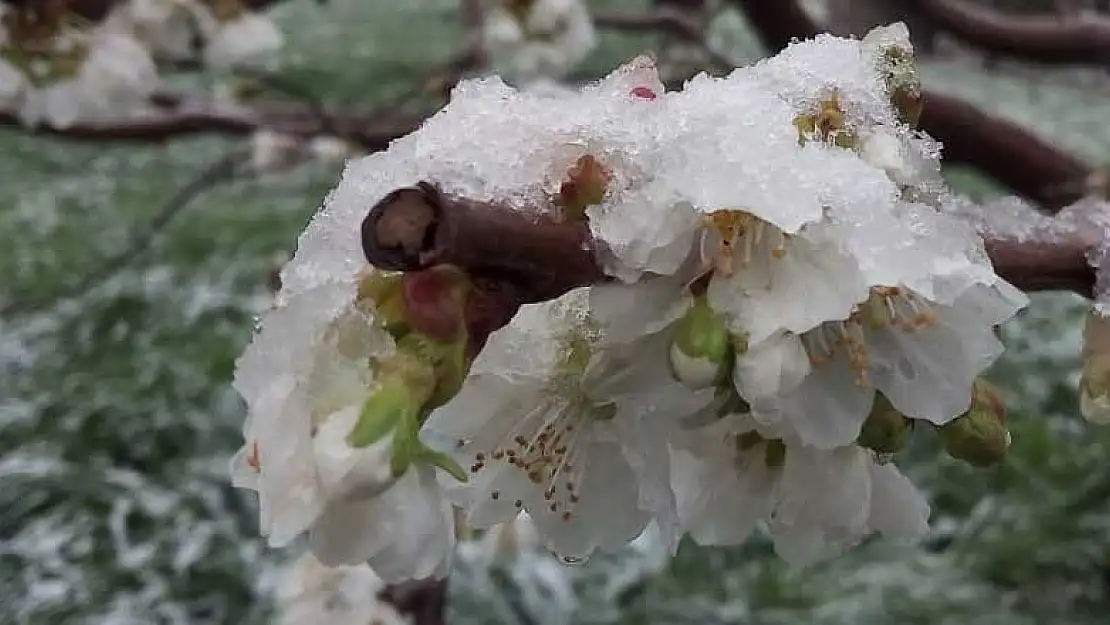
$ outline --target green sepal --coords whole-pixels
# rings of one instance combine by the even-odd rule
[[[985,467],[997,464],[1004,458],[1010,443],[1010,438],[1005,423],[1005,409],[999,392],[983,380],[976,380],[971,408],[965,413],[938,429],[946,451],[952,457],[963,460],[975,466]]]
[[[856,443],[862,447],[867,448],[879,453],[892,454],[903,450],[908,446],[911,429],[911,421],[895,408],[886,396],[876,392],[872,409],[862,427]]]
[[[419,418],[436,385],[436,373],[433,367],[418,356],[399,348],[395,353],[375,363],[374,368],[378,379],[359,416],[359,420],[348,435],[347,440],[352,447],[363,447],[373,444],[395,429],[400,423],[410,421],[419,423]]]
[[[421,443],[417,460],[421,464],[436,467],[441,469],[459,481],[464,482],[468,482],[468,474],[460,464],[447,454],[432,449]]]
[[[402,288],[403,272],[382,272],[374,271],[361,278],[358,284],[357,301],[362,302],[367,302],[371,304],[375,318],[396,339],[400,339],[410,331],[409,325],[405,319],[405,309]]]

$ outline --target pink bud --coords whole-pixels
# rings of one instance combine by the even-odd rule
[[[460,288],[466,279],[462,274],[442,266],[427,270],[405,273],[402,282],[405,321],[415,329],[433,339],[443,342],[451,342],[457,339],[462,331],[465,299]]]
[[[636,86],[631,91],[631,95],[639,99],[654,100],[657,98],[657,94],[653,90],[646,86]]]

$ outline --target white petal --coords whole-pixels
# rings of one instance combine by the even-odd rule
[[[930,506],[917,488],[892,464],[874,464],[870,467],[872,490],[870,511],[868,523],[871,529],[892,537],[914,537],[922,535],[928,531],[928,520],[930,513]]]
[[[808,240],[799,236],[790,242],[786,256],[780,259],[760,259],[764,263],[749,270],[739,268],[730,279],[715,278],[711,281],[708,293],[710,305],[730,318],[730,323],[738,333],[747,333],[749,342],[756,345],[782,330],[800,334],[826,321],[846,319],[855,304],[868,298],[868,287],[863,282],[855,261],[837,250],[834,243],[817,238]]]
[[[849,367],[844,355],[839,353],[833,360],[813,368],[811,372],[794,391],[764,406],[753,406],[753,415],[757,420],[767,423],[781,422],[794,431],[803,443],[823,449],[831,449],[849,444],[856,440],[870,410],[874,395],[874,388],[857,384],[856,373]]]
[[[953,307],[937,309],[937,323],[913,332],[891,329],[867,334],[867,342],[872,354],[870,372],[875,385],[886,394],[894,406],[909,417],[926,419],[937,424],[945,423],[966,411],[970,405],[972,383],[1004,350],[994,334],[993,327],[970,311],[961,309],[959,299]]]
[[[639,508],[639,497],[635,474],[616,445],[602,443],[591,445],[587,451],[579,485],[580,499],[570,520],[564,520],[561,512],[550,512],[540,494],[537,498],[535,509],[528,509],[538,528],[546,538],[548,548],[564,558],[585,558],[598,548],[609,551],[624,545],[642,532],[651,518],[649,514]]]
[[[364,492],[375,492],[383,490],[394,482],[390,467],[390,451],[392,447],[392,437],[388,437],[365,448],[352,448],[345,439],[358,421],[361,407],[355,405],[331,416],[319,427],[314,438],[314,448],[315,462],[322,487],[328,491],[330,497],[342,496],[353,490]]]
[[[800,339],[796,335],[783,333],[771,337],[761,343],[750,346],[744,354],[737,354],[733,370],[733,382],[739,394],[754,406],[783,394],[789,393],[796,389],[810,372],[811,364]]]
[[[204,52],[205,62],[214,67],[223,69],[241,66],[266,67],[274,64],[276,54],[283,44],[283,37],[281,32],[273,21],[264,16],[256,14],[248,14],[231,22],[222,24],[219,30],[213,35]]]
[[[595,286],[590,289],[589,301],[590,315],[605,327],[605,342],[625,343],[660,331],[681,317],[690,306],[691,300],[681,281],[667,277],[653,277],[631,284],[615,283]]]

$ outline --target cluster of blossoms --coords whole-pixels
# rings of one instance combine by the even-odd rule
[[[596,36],[590,13],[582,0],[503,0],[493,5],[487,16],[483,31],[485,49],[489,53],[492,66],[501,76],[522,86],[545,80],[557,80],[563,77],[589,54],[596,44]]]
[[[282,47],[283,35],[274,22],[265,15],[253,11],[244,0],[129,0],[118,5],[108,17],[106,28],[133,34],[156,55],[177,59],[189,59],[199,50],[205,64],[216,69],[230,69],[240,67],[267,67],[273,64],[275,53]]]
[[[282,276],[283,287],[237,367],[235,385],[248,404],[244,446],[233,462],[234,483],[259,492],[262,531],[276,547],[307,531],[313,554],[330,565],[368,562],[385,581],[443,574],[454,547],[453,506],[471,527],[489,528],[528,512],[544,545],[569,562],[624,545],[650,529],[671,549],[684,534],[703,544],[737,544],[763,526],[784,559],[802,565],[871,535],[914,536],[926,531],[929,506],[892,461],[915,428],[934,427],[949,454],[981,466],[999,461],[1010,442],[997,393],[978,377],[1002,350],[995,329],[1026,304],[1025,296],[996,275],[973,228],[939,210],[951,197],[940,178],[938,146],[913,128],[920,104],[907,31],[899,25],[875,30],[862,41],[825,36],[792,45],[777,56],[719,79],[701,75],[677,92],[666,92],[650,59],[638,58],[599,82],[567,95],[521,92],[494,78],[463,82],[443,110],[384,152],[353,161],[304,233]],[[369,206],[422,181],[467,201],[495,203],[588,227],[609,282],[575,289],[553,301],[525,306],[475,354],[463,315],[474,287],[464,271],[448,266],[401,274],[368,267],[356,232]]]
[[[7,4],[0,3],[0,110],[12,111],[25,126],[45,124],[61,129],[77,123],[118,120],[148,108],[150,97],[159,84],[155,58],[168,57],[180,60],[193,57],[199,42],[204,61],[210,66],[223,69],[266,62],[281,44],[281,34],[271,20],[250,11],[242,0],[130,0],[118,3],[104,20],[93,25],[66,10],[66,2]]]

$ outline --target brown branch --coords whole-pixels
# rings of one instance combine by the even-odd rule
[[[1015,193],[1045,208],[1058,209],[1073,203],[1083,195],[1078,183],[1088,176],[1090,168],[1079,159],[1045,141],[1016,124],[988,114],[961,100],[935,92],[926,92],[920,126],[943,143],[944,163],[970,165]]]
[[[417,186],[399,189],[389,194],[371,209],[362,224],[361,234],[364,251],[370,263],[382,269],[407,271],[424,269],[439,264],[457,265],[473,274],[510,283],[525,303],[549,300],[577,286],[602,281],[605,277],[594,261],[592,241],[585,223],[560,223],[543,214],[517,210],[508,206],[475,202],[445,194],[429,183],[422,183]]]
[[[996,272],[1012,284],[1026,292],[1057,290],[1072,291],[1088,298],[1094,297],[1095,272],[1086,259],[1090,245],[1077,236],[1063,241],[1044,242],[1034,241],[986,240],[985,245]]]
[[[745,15],[766,49],[770,51],[776,51],[786,47],[795,39],[806,39],[814,37],[825,30],[811,18],[798,1],[794,0],[728,0],[733,5]]]
[[[662,32],[670,34],[682,41],[695,44],[714,66],[724,69],[731,69],[736,64],[728,56],[710,46],[705,39],[705,34],[691,18],[668,7],[664,7],[651,12],[624,13],[620,12],[593,12],[593,19],[596,26],[605,29],[635,32]]]
[[[112,7],[124,0],[68,0],[68,8],[78,15],[90,21],[97,22],[106,17]],[[254,11],[263,10],[284,0],[243,0],[246,7]],[[9,4],[20,4],[21,2],[6,0]],[[35,2],[41,0],[29,0]]]
[[[963,0],[910,0],[917,7],[941,29],[982,50],[1004,54],[1021,59],[1046,63],[1072,63],[1110,65],[1110,20],[1099,18],[1060,19],[1059,15],[1027,16],[1011,15]]]
[[[533,212],[446,195],[427,182],[393,191],[371,208],[362,224],[362,242],[365,256],[372,265],[385,270],[420,271],[440,263],[451,264],[468,271],[475,285],[466,316],[473,354],[480,350],[489,334],[508,323],[521,305],[556,298],[571,289],[607,281],[594,253],[601,243],[591,240],[587,226],[580,223],[561,223]],[[986,247],[998,274],[1025,291],[1070,290],[1091,297],[1095,278],[1085,256],[1092,242],[1080,237],[1055,243],[988,240]]]
[[[40,126],[29,132],[81,140],[124,140],[163,141],[171,138],[206,133],[220,133],[232,135],[248,135],[260,129],[268,129],[294,136],[308,137],[329,134],[351,141],[369,152],[386,149],[391,141],[416,129],[423,122],[424,115],[385,111],[374,112],[358,115],[339,115],[322,118],[319,113],[307,107],[260,103],[247,110],[222,106],[208,100],[176,99],[163,96],[157,101],[164,105],[150,112],[118,121],[81,123],[63,128]],[[0,125],[21,125],[13,113],[0,111]]]

